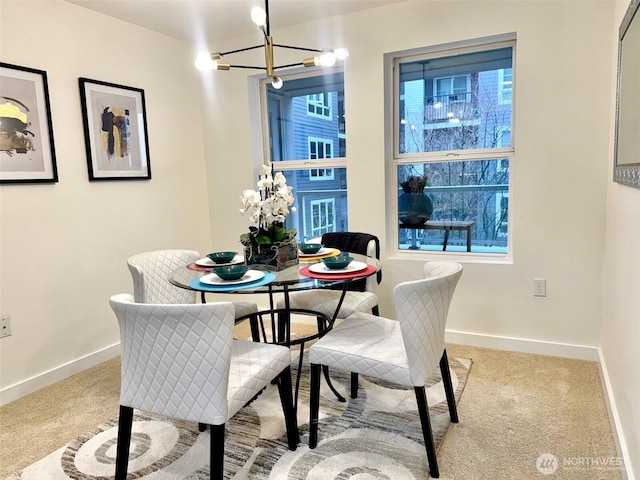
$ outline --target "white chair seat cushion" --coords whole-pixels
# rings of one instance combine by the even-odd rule
[[[241,301],[232,302],[235,308],[235,318],[241,317],[255,313],[257,313],[258,309],[257,304],[254,302]]]
[[[326,365],[330,367],[348,372],[353,372],[378,378],[402,385],[411,386],[411,382],[408,361],[399,323],[396,321],[365,313],[357,313],[350,316],[343,322],[334,328],[309,348],[309,363]]]
[[[342,291],[315,289],[296,292],[291,292],[289,295],[291,308],[297,308],[306,309],[319,312],[331,318],[335,313]],[[340,311],[337,318],[345,318],[357,312],[370,312],[378,303],[378,299],[375,293],[369,292],[348,291],[341,306]],[[284,308],[284,300],[280,299],[277,304],[277,308]]]
[[[233,340],[227,396],[228,402],[228,418],[230,418],[267,385],[274,378],[291,363],[290,351],[287,347],[241,340]]]

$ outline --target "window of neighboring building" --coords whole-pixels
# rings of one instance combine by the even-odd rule
[[[310,202],[310,215],[311,213],[310,229],[304,232],[303,238],[313,238],[322,236],[325,233],[335,231],[334,227],[335,217],[335,199],[324,199],[322,200],[314,200]]]
[[[439,102],[445,104],[458,101],[464,101],[470,89],[470,75],[458,75],[434,79],[434,101],[435,103]]]
[[[498,70],[498,98],[500,104],[510,104],[512,101],[512,68],[502,69]]]
[[[393,221],[398,227],[397,249],[411,251],[442,251],[445,235],[447,239],[447,251],[467,252],[466,231],[437,229],[438,222],[463,222],[471,227],[471,253],[509,254],[509,163],[514,160],[512,95],[513,89],[512,73],[515,51],[515,35],[511,34],[484,41],[480,40],[393,54],[393,59],[387,63],[393,71],[394,119],[394,153],[393,158],[395,178],[390,182],[392,198],[397,199],[398,215]],[[427,195],[431,200],[429,229],[414,225],[416,216],[407,215],[408,195]],[[411,177],[427,180],[421,183]]]
[[[318,159],[332,158],[333,146],[333,142],[329,140],[325,140],[311,137],[308,139],[309,145],[309,158],[313,160]],[[309,170],[310,180],[333,180],[333,169],[319,168]]]
[[[319,93],[307,95],[307,115],[328,119],[331,119],[332,111],[331,92],[326,93]]]
[[[509,147],[511,144],[511,126],[501,126],[496,128],[496,147]],[[509,165],[508,159],[502,159],[498,161],[498,171],[505,172],[503,171],[508,171]]]
[[[340,68],[330,69],[314,69],[292,74],[278,73],[284,83],[280,90],[273,89],[268,78],[260,83],[264,144],[268,146],[265,162],[274,164],[274,170],[283,172],[293,189],[297,211],[287,216],[287,227],[297,229],[299,240],[314,237],[319,232],[348,230],[346,177],[347,179],[347,151],[343,73]]]

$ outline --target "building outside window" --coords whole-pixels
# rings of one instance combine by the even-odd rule
[[[436,228],[438,222],[464,222],[471,225],[471,253],[507,255],[509,246],[509,164],[514,158],[513,103],[513,70],[515,51],[515,35],[505,35],[498,38],[465,42],[443,47],[434,47],[393,54],[393,70],[394,120],[394,149],[393,160],[396,177],[391,183],[391,197],[406,205],[402,184],[414,176],[424,180],[419,189],[431,199],[432,209],[430,220]],[[402,204],[402,211],[394,221],[398,226],[397,249],[401,251],[442,251],[445,234],[444,229],[407,225],[406,206]],[[467,252],[466,230],[448,232],[447,251]]]
[[[320,69],[290,74],[279,73],[284,83],[280,90],[273,89],[268,79],[260,83],[264,144],[269,146],[265,161],[273,164],[275,170],[283,172],[293,189],[297,211],[287,217],[287,227],[297,229],[299,242],[332,231],[348,231],[347,203],[346,120],[344,108],[344,78],[341,68],[330,69]]]

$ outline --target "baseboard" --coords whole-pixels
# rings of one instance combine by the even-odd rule
[[[446,330],[445,337],[446,342],[451,343],[494,349],[561,357],[566,358],[595,361],[600,361],[597,347],[553,342],[547,342],[536,340],[507,337],[465,332],[450,330]]]
[[[6,387],[0,390],[0,406],[4,405],[36,391],[42,388],[46,387],[82,371],[97,365],[103,362],[120,355],[120,343],[118,343],[74,360],[27,379],[15,384]]]
[[[605,359],[600,348],[598,348],[599,362],[599,369],[603,386],[605,399],[609,415],[612,430],[618,453],[624,460],[625,469],[622,470],[622,476],[624,480],[635,480],[635,477],[632,466],[628,460],[630,457],[630,453],[624,435],[621,434],[621,423],[611,385]]]

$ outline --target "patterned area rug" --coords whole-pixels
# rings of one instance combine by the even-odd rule
[[[315,450],[308,449],[308,369],[305,365],[301,378],[298,418],[301,441],[296,451],[288,451],[282,413],[276,386],[271,385],[250,405],[245,407],[228,423],[225,450],[225,478],[236,480],[256,480],[293,479],[318,480],[371,479],[415,480],[428,478],[428,468],[413,390],[367,378],[360,377],[359,397],[354,400],[348,398],[349,376],[338,372],[331,372],[333,383],[348,401],[344,403],[338,402],[323,380],[321,402],[319,444]],[[209,432],[199,433],[196,424],[175,421],[135,411],[128,479],[163,480],[204,480],[209,478]],[[112,479],[114,474],[117,418],[96,428],[6,480],[77,480]],[[438,373],[428,385],[427,394],[436,446],[440,444],[450,423],[443,386]],[[457,402],[462,394],[472,362],[468,359],[450,358],[450,365]]]

